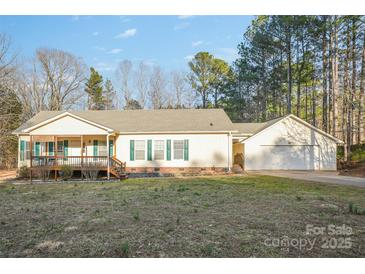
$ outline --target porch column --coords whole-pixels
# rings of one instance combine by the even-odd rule
[[[109,181],[110,178],[110,162],[109,147],[109,134],[107,134],[107,177]]]
[[[80,149],[81,163],[81,168],[83,165],[83,135],[81,135],[80,138]]]
[[[57,181],[57,172],[58,160],[57,156],[58,146],[58,141],[57,136],[53,136],[54,138],[54,147],[55,163],[55,170],[54,168],[55,175],[55,181]]]
[[[29,142],[30,146],[30,180],[32,183],[32,162],[33,158],[32,160],[33,156],[33,139],[31,134],[30,136],[30,144]]]
[[[83,144],[83,135],[81,135],[80,138],[80,148],[81,164],[81,180],[85,179],[84,178],[83,171],[83,147],[84,149]]]

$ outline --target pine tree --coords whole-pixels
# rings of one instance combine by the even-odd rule
[[[117,102],[115,101],[117,100],[116,95],[116,91],[115,91],[111,81],[108,78],[105,83],[104,90],[104,95],[105,101],[104,99],[105,109],[108,109],[106,110],[116,109]]]
[[[88,109],[91,110],[100,110],[105,109],[105,103],[103,95],[103,80],[101,75],[92,67],[90,69],[90,76],[86,84],[85,91],[88,95]]]

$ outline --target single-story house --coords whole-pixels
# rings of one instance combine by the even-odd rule
[[[13,132],[19,137],[18,167],[27,166],[33,171],[42,168],[47,168],[57,172],[62,165],[69,165],[75,170],[81,170],[85,168],[95,168],[106,171],[108,175],[120,176],[125,173],[138,173],[153,172],[168,173],[225,172],[233,169],[244,170],[336,170],[336,155],[337,145],[342,141],[313,126],[292,114],[263,123],[233,123],[224,111],[220,109],[165,109],[163,110],[132,110],[76,111],[41,111]]]

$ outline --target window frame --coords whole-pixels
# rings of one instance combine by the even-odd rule
[[[173,154],[172,159],[175,161],[184,161],[184,142],[183,138],[182,140],[178,139],[180,140],[173,140],[172,144],[173,146],[173,150],[172,148]],[[175,153],[175,142],[181,142],[182,147],[178,149],[181,150],[181,158],[178,158],[177,160]]]
[[[108,155],[107,142],[103,140],[98,140],[97,150],[98,156],[107,157]]]
[[[153,160],[160,161],[166,160],[165,159],[165,140],[154,140],[153,143]],[[161,142],[162,143],[161,148],[163,149],[158,149],[157,151],[163,152],[162,153],[162,158],[158,159],[156,159],[156,152],[155,154],[156,150],[156,147],[155,147],[157,142]]]
[[[30,160],[30,141],[25,141],[25,145],[24,154],[25,152],[24,159],[26,160]]]
[[[134,140],[134,160],[141,161],[146,161],[146,151],[147,153],[146,144],[146,140]],[[137,149],[138,145],[138,143],[140,143],[143,142],[143,159],[138,159],[137,152],[138,151],[142,151],[141,149]]]

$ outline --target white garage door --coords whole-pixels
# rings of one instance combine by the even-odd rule
[[[261,159],[260,163],[255,163],[256,169],[264,169],[271,170],[275,169],[282,170],[315,170],[319,168],[318,146],[302,145],[262,145],[262,151],[266,151],[264,159]]]

